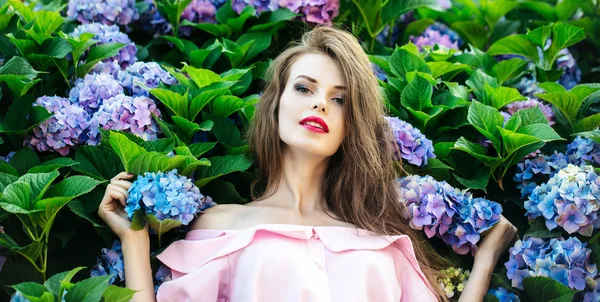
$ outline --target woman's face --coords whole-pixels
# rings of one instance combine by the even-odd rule
[[[310,53],[299,56],[289,69],[289,77],[280,99],[279,114],[279,134],[286,147],[299,149],[317,156],[330,157],[339,149],[345,135],[345,128],[343,112],[343,104],[345,100],[345,83],[340,69],[334,60],[323,54]]]

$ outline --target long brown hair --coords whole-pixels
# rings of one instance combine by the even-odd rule
[[[327,55],[333,59],[341,69],[346,88],[344,107],[344,116],[347,132],[340,148],[331,158],[322,188],[327,209],[342,220],[381,235],[396,235],[405,234],[410,237],[420,266],[440,299],[447,300],[436,278],[437,270],[432,267],[431,257],[426,257],[427,244],[420,233],[410,228],[406,215],[406,207],[401,203],[396,179],[399,163],[393,160],[394,149],[390,143],[391,131],[384,117],[385,109],[378,83],[372,71],[368,57],[354,36],[344,31],[326,27],[317,27],[303,35],[302,40],[284,51],[272,62],[266,73],[267,84],[247,134],[251,150],[255,158],[260,179],[266,187],[258,197],[253,185],[253,198],[258,201],[271,195],[276,191],[281,177],[282,145],[278,132],[278,112],[280,97],[288,80],[290,67],[299,56],[306,53],[319,53]]]

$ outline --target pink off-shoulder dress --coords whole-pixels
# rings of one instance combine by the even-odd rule
[[[265,224],[241,230],[193,230],[187,233],[186,238],[175,242],[158,255],[158,259],[172,270],[172,281],[165,282],[158,289],[157,298],[159,302],[173,301],[218,302],[292,302],[309,301],[330,302],[370,301],[374,302],[401,301],[415,301],[420,302],[437,301],[432,289],[416,260],[411,240],[406,235],[382,237],[363,229],[330,226],[316,227],[300,225],[274,224]]]

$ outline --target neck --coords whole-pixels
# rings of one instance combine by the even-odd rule
[[[272,197],[274,202],[299,214],[311,214],[324,211],[322,206],[323,196],[323,184],[329,160],[328,158],[314,156],[300,150],[290,150],[290,148],[285,148],[282,153],[282,173],[278,188]]]

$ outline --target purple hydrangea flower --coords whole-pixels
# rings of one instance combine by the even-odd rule
[[[172,279],[172,274],[171,269],[163,264],[161,264],[155,275],[154,286],[155,293],[157,293],[159,288],[162,283],[173,280]]]
[[[588,138],[584,138],[577,136],[574,141],[567,146],[566,154],[568,158],[569,163],[576,165],[583,165],[590,164],[596,167],[600,167],[600,144]]]
[[[98,257],[98,262],[90,272],[91,277],[99,276],[103,276],[110,275],[111,277],[108,284],[113,284],[118,276],[121,283],[125,281],[124,267],[123,256],[121,246],[121,241],[115,240],[111,248],[104,248],[102,249],[100,257]]]
[[[499,287],[494,289],[489,289],[488,294],[492,295],[498,298],[499,302],[520,302],[519,298],[514,292],[506,290],[505,288]]]
[[[411,227],[418,230],[423,230],[429,238],[436,236],[440,238],[447,244],[451,245],[454,251],[460,254],[472,253],[476,253],[476,244],[480,238],[480,234],[490,228],[499,221],[502,209],[498,203],[482,198],[473,198],[470,193],[457,190],[444,181],[438,182],[430,176],[421,176],[413,175],[399,179],[401,199],[405,202]]]
[[[305,0],[301,1],[293,0],[233,0],[232,5],[233,8],[238,14],[242,12],[245,7],[250,5],[254,7],[257,15],[266,11],[274,11],[280,8],[285,8],[295,13],[300,14],[303,21],[323,25],[331,25],[333,20],[339,13],[339,9],[340,5],[339,0]]]
[[[539,107],[540,110],[544,115],[548,121],[551,126],[555,124],[553,111],[551,105],[550,105],[538,100],[537,98],[528,97],[528,99],[524,101],[520,101],[511,103],[505,106],[503,111],[500,113],[507,113],[502,115],[505,117],[505,122],[513,115],[517,112],[528,108]]]
[[[522,281],[525,277],[534,276],[542,276],[551,278],[573,289],[582,290],[585,288],[585,282],[586,278],[594,278],[598,272],[596,265],[590,260],[591,250],[586,247],[586,243],[582,243],[577,237],[571,237],[565,240],[562,238],[554,238],[547,240],[531,237],[526,237],[525,239],[516,241],[514,246],[509,249],[509,261],[504,264],[507,269],[507,276],[511,281],[513,287],[523,289]]]
[[[600,301],[600,278],[596,278],[596,279],[592,281],[587,284],[587,289],[584,293],[583,300],[585,302],[595,302]]]
[[[140,17],[135,6],[135,0],[70,0],[68,4],[67,15],[70,20],[76,20],[83,24],[97,22],[108,25],[126,25]]]
[[[150,173],[148,172],[143,175],[139,175],[132,185],[129,190],[129,195],[125,209],[129,217],[132,218],[135,211],[142,209],[147,214],[152,214],[159,220],[171,219],[181,221],[183,225],[189,224],[197,213],[199,213],[215,204],[209,196],[202,195],[199,190],[190,179],[177,174],[177,170],[173,170],[165,174],[164,172]]]
[[[77,79],[69,93],[69,98],[73,104],[79,105],[87,112],[91,114],[97,111],[104,101],[118,95],[123,94],[123,87],[114,79],[112,75],[104,73],[95,73],[91,74],[87,74],[83,79]]]
[[[185,9],[182,13],[181,18],[183,20],[187,20],[194,23],[216,23],[215,15],[217,10],[224,4],[224,1],[204,0],[193,0]],[[184,35],[189,36],[191,33],[192,28],[185,26],[180,28],[181,33]]]
[[[148,88],[154,88],[158,87],[161,81],[165,84],[170,85],[176,84],[177,80],[166,71],[160,67],[160,65],[155,62],[137,62],[128,67],[123,71],[119,71],[116,78],[121,84],[132,96],[149,96],[148,90],[142,86],[139,85],[139,82]]]
[[[252,6],[256,9],[256,14],[258,15],[266,11],[274,11],[280,8],[279,1],[275,0],[233,0],[232,3],[233,10],[237,13],[240,14],[246,6]],[[283,0],[284,5],[281,7],[287,7],[290,5],[295,5],[302,1],[292,1],[294,0],[287,1]]]
[[[82,24],[75,28],[75,30],[70,34],[75,37],[79,37],[83,33],[91,33],[95,35],[94,39],[99,41],[98,45],[111,42],[115,42],[125,44],[125,46],[119,50],[119,53],[115,56],[104,60],[104,62],[111,63],[114,59],[118,62],[120,67],[124,68],[137,61],[137,47],[129,38],[126,34],[121,32],[118,26],[114,25],[106,25],[99,23]]]
[[[57,152],[64,156],[69,153],[69,149],[78,145],[85,143],[88,139],[87,132],[90,126],[89,122],[90,118],[89,114],[82,108],[71,103],[68,99],[55,96],[51,97],[44,96],[37,99],[33,104],[35,106],[42,106],[54,115],[34,128],[33,135],[25,137],[24,144],[40,151],[50,151]]]
[[[143,96],[135,97],[131,97],[121,94],[107,100],[101,105],[99,110],[93,115],[91,123],[92,129],[89,136],[98,138],[94,142],[99,141],[99,134],[97,129],[100,128],[107,130],[125,131],[134,134],[147,141],[157,139],[158,128],[151,114],[153,114],[160,118],[161,113],[157,108],[154,100]]]
[[[417,46],[422,50],[424,46],[428,46],[432,47],[436,45],[445,48],[450,49],[454,49],[459,50],[459,48],[462,43],[462,41],[457,33],[450,29],[446,26],[440,23],[435,23],[426,28],[424,32],[420,35],[416,37],[410,35],[410,41]]]
[[[536,187],[524,204],[526,211],[526,215],[530,221],[538,217],[543,217],[546,221],[546,226],[550,231],[559,226],[566,230],[570,234],[577,232],[582,235],[590,237],[594,229],[600,228],[600,220],[597,219],[598,210],[600,210],[600,179],[591,166],[577,166],[569,164],[566,168],[562,169],[551,178],[548,182]]]
[[[557,59],[556,63],[558,68],[563,69],[564,72],[561,77],[557,82],[569,90],[576,86],[580,82],[581,78],[581,70],[578,68],[577,63],[573,56],[566,47],[559,52],[560,57]]]
[[[141,25],[144,32],[152,33],[154,38],[158,38],[159,36],[167,34],[172,31],[172,25],[161,15],[156,6],[154,0],[145,0],[144,2],[148,5],[148,9],[141,14],[139,22]]]
[[[419,129],[415,128],[410,124],[403,121],[395,117],[386,117],[398,146],[398,149],[395,155],[397,160],[404,159],[410,163],[417,166],[426,166],[428,158],[435,158],[435,156],[432,141],[428,139],[421,133]]]

